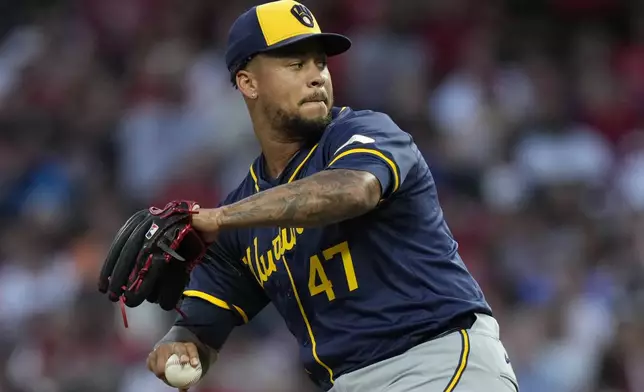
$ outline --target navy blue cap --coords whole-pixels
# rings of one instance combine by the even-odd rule
[[[351,45],[351,41],[343,35],[331,33],[322,33],[317,21],[309,9],[296,1],[286,0],[280,0],[256,6],[243,13],[233,24],[229,32],[227,47],[225,57],[227,68],[232,72],[256,54],[283,47],[307,39],[318,39],[328,56],[338,55],[348,50]]]

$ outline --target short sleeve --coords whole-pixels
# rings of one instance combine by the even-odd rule
[[[381,113],[372,112],[347,119],[335,125],[328,135],[325,145],[328,162],[326,166],[327,170],[336,169],[350,169],[367,171],[377,177],[381,185],[383,198],[390,196],[397,191],[405,180],[409,172],[417,163],[419,158],[410,135],[399,128],[390,117]]]

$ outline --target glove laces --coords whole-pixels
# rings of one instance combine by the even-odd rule
[[[125,301],[125,297],[126,296],[122,295],[119,298],[119,305],[123,321],[124,327],[127,329],[129,326],[126,309]],[[187,316],[177,305],[174,309],[183,319],[187,319]]]

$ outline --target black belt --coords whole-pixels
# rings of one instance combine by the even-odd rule
[[[448,322],[441,328],[431,334],[426,341],[434,340],[447,335],[454,332],[465,329],[470,329],[477,320],[476,314],[472,312],[468,312],[457,316],[452,319]]]

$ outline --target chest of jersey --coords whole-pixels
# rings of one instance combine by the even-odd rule
[[[358,288],[356,272],[350,250],[351,226],[344,223],[312,228],[256,228],[239,231],[239,240],[242,250],[242,263],[251,273],[284,318],[288,327],[300,341],[308,342],[307,327],[307,314],[316,314]],[[301,158],[293,161],[282,180],[268,183],[259,177],[256,189],[262,191],[272,187],[307,177],[325,169],[327,161],[321,145],[316,145],[311,149],[302,153]],[[258,175],[262,171],[258,167]]]
[[[325,279],[326,272],[322,268],[323,263],[348,253],[348,244],[342,240],[344,236],[341,229],[336,224],[322,228],[275,228],[255,230],[249,230],[246,237],[245,246],[242,262],[250,271],[258,282],[272,299],[282,291],[291,278],[298,284],[313,271]]]
[[[285,319],[291,331],[305,338],[306,333],[301,322],[301,313],[306,309],[320,310],[339,298],[358,288],[356,273],[346,236],[340,225],[331,225],[321,228],[290,228],[251,230],[247,233],[245,250],[242,262],[249,270]]]
[[[243,264],[249,269],[259,284],[269,293],[274,291],[270,289],[278,289],[281,283],[279,278],[284,278],[285,269],[283,266],[285,261],[291,261],[297,258],[304,257],[307,251],[310,246],[297,246],[299,242],[305,242],[301,240],[305,230],[301,228],[265,228],[267,229],[248,230],[246,234],[243,242],[246,246],[242,260]]]
[[[244,230],[240,234],[243,253],[242,262],[250,271],[272,300],[276,301],[281,294],[289,292],[289,287],[293,286],[292,281],[301,276],[306,265],[306,261],[320,251],[328,241],[333,241],[333,234],[325,228],[275,228],[256,228]],[[263,179],[261,166],[256,167],[258,175],[253,176],[255,181],[255,186],[251,193],[264,190],[291,182],[314,174],[324,169],[325,161],[321,148],[317,145],[310,149],[302,152],[290,163],[280,178],[270,182]]]

